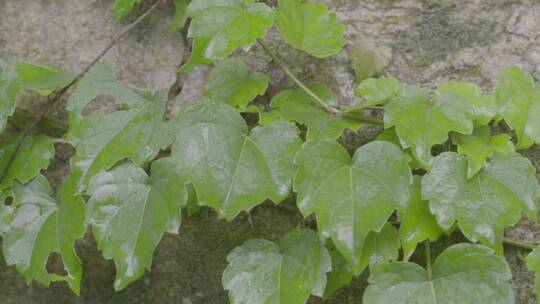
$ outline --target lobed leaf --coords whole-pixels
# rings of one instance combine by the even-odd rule
[[[385,103],[391,99],[397,96],[400,84],[398,80],[392,77],[381,77],[379,78],[369,78],[364,80],[357,86],[355,90],[355,94],[360,97],[362,97],[367,100],[360,104],[364,107],[368,106],[372,106]]]
[[[326,274],[331,268],[331,260],[328,252],[313,230],[299,228],[289,231],[281,240],[279,246],[272,242],[265,240],[249,240],[241,246],[234,249],[227,257],[228,265],[224,272],[222,280],[224,288],[229,291],[229,299],[232,304],[241,303],[260,304],[267,303],[305,303],[311,294],[321,297],[326,283]]]
[[[0,133],[5,127],[7,122],[7,118],[13,114],[15,107],[16,97],[21,85],[17,74],[7,63],[0,59]]]
[[[55,89],[67,87],[72,82],[75,76],[60,69],[52,67],[33,64],[31,63],[22,61],[17,63],[16,71],[21,82],[21,90],[33,90],[44,96],[51,94]]]
[[[461,96],[472,106],[475,120],[479,125],[486,125],[494,118],[497,111],[497,104],[494,96],[482,96],[482,90],[476,84],[468,82],[461,82],[449,81],[451,82],[444,83],[439,86],[437,93],[441,95],[447,94]]]
[[[397,304],[414,303],[437,304],[452,304],[456,303],[469,304],[507,304],[514,303],[514,297],[510,283],[511,275],[509,267],[504,258],[497,255],[490,249],[480,245],[458,244],[450,247],[438,256],[433,265],[432,273],[428,273],[425,269],[416,264],[408,262],[401,262],[377,264],[372,267],[369,280],[370,284],[365,291],[363,297],[363,302],[373,304]]]

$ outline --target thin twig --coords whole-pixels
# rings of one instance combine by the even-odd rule
[[[515,247],[531,251],[533,250],[538,246],[540,246],[540,244],[535,244],[531,242],[521,241],[523,240],[518,240],[506,237],[503,240],[504,243]]]
[[[283,71],[298,87],[315,100],[320,107],[324,109],[327,113],[346,117],[354,119],[373,124],[382,124],[383,122],[378,119],[359,117],[342,111],[329,105],[325,102],[314,92],[309,88],[300,80],[295,76],[289,68],[278,55],[273,52],[261,39],[257,39],[258,44],[259,44],[265,53],[269,55],[272,59]]]
[[[160,5],[167,1],[162,0],[158,0],[139,17],[126,28],[112,39],[110,43],[103,49],[93,61],[84,68],[82,72],[75,76],[73,80],[66,86],[55,93],[50,95],[46,104],[39,113],[28,129],[25,130],[18,139],[16,146],[0,176],[0,182],[2,182],[7,175],[14,162],[17,153],[20,149],[27,138],[37,126],[40,121],[46,116],[48,112],[63,96],[68,90],[71,87],[77,82],[96,64],[107,54],[109,50],[125,37],[128,33],[136,27]]]

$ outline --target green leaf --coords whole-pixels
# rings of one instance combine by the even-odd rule
[[[380,232],[390,215],[398,208],[406,208],[409,198],[409,186],[412,182],[412,175],[408,164],[411,159],[392,143],[380,141],[375,141],[360,147],[356,152],[352,160],[345,164],[338,162],[332,164],[334,171],[319,171],[311,169],[303,172],[310,162],[304,162],[311,155],[329,155],[328,151],[338,152],[338,148],[330,148],[330,144],[312,144],[299,153],[297,160],[299,167],[297,175],[302,180],[294,180],[297,186],[299,199],[298,206],[303,215],[307,216],[314,212],[316,216],[319,230],[323,237],[330,237],[340,252],[352,267],[355,274],[359,273],[365,265],[363,258],[363,250],[369,231]],[[305,193],[298,188],[315,191]],[[345,161],[344,156],[339,159]],[[331,167],[329,162],[325,166]],[[311,175],[315,173],[322,175]]]
[[[270,79],[265,73],[254,73],[250,74],[247,67],[242,60],[234,58],[223,61],[210,71],[208,78],[207,85],[203,94],[207,98],[227,103],[233,106],[236,106],[242,109],[246,108],[247,104],[257,96],[264,94],[268,86]]]
[[[23,183],[29,182],[32,179],[43,169],[47,168],[51,159],[54,157],[54,140],[44,135],[29,135],[22,144],[9,170],[4,178],[0,183],[0,191],[11,187],[14,180],[18,180]],[[3,172],[12,156],[21,134],[16,135],[0,142],[0,172]]]
[[[15,109],[15,105],[16,99],[17,94],[20,89],[20,82],[16,73],[7,63],[0,59],[0,132],[5,128],[7,121],[8,116],[12,115]]]
[[[161,91],[152,96],[148,93],[136,92],[115,81],[110,65],[99,64],[94,67],[85,78],[81,80],[68,102],[68,110],[72,111],[70,117],[70,128],[66,138],[76,149],[76,155],[70,160],[75,174],[80,177],[80,187],[79,191],[83,191],[92,176],[111,167],[120,160],[129,157],[136,165],[141,165],[155,158],[160,149],[167,147],[174,138],[174,122],[163,121],[167,100],[167,92]],[[82,115],[81,110],[91,101],[100,95],[111,95],[115,100],[117,104],[127,104],[128,108],[108,114],[101,110],[97,110],[86,116]]]
[[[528,148],[535,143],[540,143],[540,117],[537,116],[540,111],[540,88],[534,81],[531,75],[523,71],[517,67],[513,66],[502,72],[496,87],[495,92],[499,108],[498,115],[499,119],[504,119],[511,128],[515,130],[518,140],[516,146],[517,150]]]
[[[383,141],[391,142],[399,147],[401,147],[404,152],[411,157],[412,160],[410,164],[411,169],[422,169],[422,166],[419,161],[416,160],[413,156],[413,154],[410,148],[403,148],[401,144],[400,140],[395,130],[395,128],[391,127],[393,128],[388,128],[383,130],[383,132],[378,135],[376,139],[376,140]]]
[[[536,273],[536,287],[535,292],[537,296],[537,301],[540,302],[540,246],[536,247],[531,253],[529,253],[525,259],[528,269]]]
[[[441,84],[438,89],[438,94],[443,94],[457,95],[465,98],[465,100],[472,106],[475,120],[482,125],[486,125],[494,118],[497,111],[497,104],[494,96],[482,96],[482,90],[476,84],[468,82],[459,82],[451,81],[446,83]]]
[[[45,177],[40,175],[25,185],[18,182],[14,182],[12,214],[3,235],[3,252],[7,265],[16,265],[18,270],[29,283],[34,279],[45,286],[54,281],[66,281],[73,292],[78,294],[80,290],[80,283],[82,272],[81,263],[74,250],[74,240],[81,238],[85,232],[84,215],[84,202],[80,196],[73,196],[75,183],[73,179],[69,177],[65,180],[58,193],[58,201],[52,197],[52,190]],[[63,276],[58,274],[48,272],[46,266],[49,255],[54,252],[60,253],[67,275]]]
[[[326,288],[324,292],[323,299],[327,299],[333,295],[336,291],[343,287],[348,285],[352,280],[354,276],[353,271],[351,267],[335,247],[336,246],[332,246],[329,251],[331,258],[331,263],[332,267],[331,271],[327,274],[327,281]]]
[[[73,80],[75,76],[71,73],[67,73],[60,69],[52,67],[38,65],[26,62],[18,62],[16,67],[22,86],[22,90],[32,90],[36,91],[41,95],[46,96],[52,93],[55,89],[67,87]]]
[[[225,270],[222,280],[224,288],[229,291],[229,299],[232,304],[241,303],[259,304],[268,303],[305,303],[311,294],[321,297],[326,283],[326,274],[331,268],[331,261],[327,250],[312,230],[299,228],[289,231],[282,239],[279,246],[267,240],[249,240],[241,246],[234,249],[227,257],[228,266]]]
[[[116,0],[113,5],[112,9],[113,13],[113,16],[117,19],[119,19],[131,12],[135,5],[135,4],[140,2],[142,0]]]
[[[532,219],[536,218],[536,200],[538,196],[538,183],[535,176],[535,168],[528,159],[522,157],[516,153],[505,155],[495,154],[493,158],[488,161],[485,169],[470,179],[467,179],[467,161],[465,157],[453,152],[446,152],[434,158],[432,171],[422,179],[422,198],[430,201],[430,209],[436,217],[439,224],[445,231],[449,231],[456,221],[466,237],[473,242],[479,242],[494,248],[501,254],[504,228],[508,225],[514,225],[521,217],[521,211],[525,210]]]
[[[392,77],[382,77],[378,78],[369,78],[362,81],[357,87],[354,93],[358,96],[366,99],[366,101],[360,104],[363,106],[371,106],[385,103],[397,95],[398,89],[400,85],[399,81]]]
[[[487,159],[492,157],[496,153],[505,155],[514,152],[514,146],[511,140],[511,136],[507,134],[502,134],[491,136],[490,126],[475,126],[472,134],[468,135],[458,134],[456,133],[452,134],[452,140],[458,147],[457,151],[460,154],[466,155],[468,163],[467,178],[471,178],[481,170],[485,165]]]
[[[191,24],[188,33],[188,38],[193,38],[193,44],[191,58],[182,66],[181,71],[185,72],[193,68],[199,64],[210,64],[216,61],[225,59],[234,51],[239,47],[250,47],[256,39],[264,36],[269,28],[273,25],[274,17],[272,9],[263,3],[257,3],[253,0],[197,0],[190,3],[187,10],[188,16],[192,18]]]
[[[327,57],[339,53],[345,45],[345,41],[343,35],[345,31],[345,27],[337,21],[335,13],[329,13],[328,9],[325,5],[317,3],[305,2],[298,0],[279,0],[276,15],[276,23],[279,30],[287,43],[297,49],[302,50],[318,58]]]
[[[175,7],[175,12],[170,24],[169,27],[171,31],[175,31],[179,30],[184,27],[185,24],[187,20],[187,10],[189,2],[189,0],[174,0],[173,3]]]
[[[479,303],[486,304],[514,304],[514,297],[510,283],[511,275],[509,267],[504,258],[494,254],[492,250],[483,246],[467,244],[458,244],[450,247],[440,254],[433,265],[433,269],[431,274],[417,264],[406,262],[378,264],[372,267],[368,286],[364,293],[363,302],[371,304],[423,303],[427,304],[454,304],[458,303],[467,304]]]
[[[398,210],[398,217],[400,221],[399,237],[400,237],[403,247],[403,260],[408,261],[410,257],[416,249],[417,244],[427,239],[431,241],[436,241],[441,235],[443,231],[439,226],[434,215],[431,212],[429,208],[429,202],[421,199],[421,180],[420,176],[414,176],[414,181],[411,187],[409,204],[406,208]]]
[[[340,137],[344,129],[348,129],[357,130],[360,126],[359,121],[348,118],[327,113],[324,109],[315,104],[314,100],[302,90],[283,90],[272,99],[271,104],[272,111],[268,112],[260,111],[260,124],[267,124],[278,120],[289,121],[294,121],[308,126],[307,140],[314,140],[326,138],[334,139]],[[328,89],[322,86],[315,85],[310,87],[316,94],[329,104],[335,103],[335,95]]]
[[[279,122],[255,129],[249,136],[247,124],[235,109],[223,103],[207,100],[188,107],[179,114],[176,140],[172,148],[172,157],[178,165],[180,171],[190,175],[199,200],[199,204],[213,207],[220,216],[230,220],[243,210],[249,210],[266,199],[271,199],[276,202],[281,201],[290,191],[293,175],[293,157],[301,143],[297,135],[298,131],[291,123]]]
[[[116,279],[114,285],[116,290],[121,290],[144,274],[145,269],[150,269],[153,253],[164,232],[177,225],[173,231],[178,229],[180,205],[185,196],[179,195],[183,190],[180,186],[180,180],[168,170],[166,164],[161,160],[152,166],[152,177],[148,177],[142,169],[130,163],[120,165],[107,172],[96,175],[91,179],[88,192],[91,196],[87,206],[87,218],[92,227],[93,234],[101,251],[106,259],[113,259],[116,266]],[[164,181],[168,177],[170,182]]]
[[[432,101],[426,95],[414,90],[410,90],[405,93],[411,96],[403,95],[393,99],[386,105],[384,120],[385,128],[395,127],[401,143],[404,148],[411,148],[414,156],[421,163],[424,168],[429,169],[432,158],[431,149],[433,145],[444,143],[448,138],[448,132],[453,131],[464,134],[470,134],[473,130],[473,109],[462,96],[454,95],[438,95]]]

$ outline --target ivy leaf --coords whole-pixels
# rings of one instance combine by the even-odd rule
[[[540,246],[536,248],[530,253],[529,253],[525,259],[528,269],[536,273],[536,287],[535,292],[537,296],[537,301],[540,302]]]
[[[398,210],[398,216],[400,223],[399,236],[401,240],[403,248],[403,260],[408,261],[410,257],[414,252],[417,246],[417,244],[427,239],[431,241],[436,241],[441,235],[443,231],[439,226],[434,215],[431,212],[429,208],[429,202],[421,199],[421,178],[418,176],[414,176],[414,181],[411,187],[409,204],[406,208]]]
[[[188,7],[187,12],[188,16],[192,18],[191,24],[188,33],[188,38],[193,38],[193,44],[191,57],[181,69],[184,73],[199,64],[210,64],[216,61],[225,59],[234,51],[239,47],[249,47],[256,39],[264,36],[269,28],[273,25],[274,19],[274,15],[272,9],[263,3],[257,3],[253,0],[223,0],[219,1],[209,0],[200,0],[196,1],[192,1]]]
[[[48,137],[43,135],[29,135],[22,144],[9,170],[4,178],[0,183],[0,191],[11,187],[14,180],[18,180],[23,183],[27,183],[37,175],[41,169],[48,167],[50,161],[54,156],[54,139]],[[0,143],[0,172],[3,172],[12,156],[20,136],[18,134]]]
[[[413,156],[413,154],[410,148],[403,148],[401,144],[400,140],[395,130],[395,128],[391,127],[393,128],[384,129],[382,133],[381,133],[377,136],[376,140],[383,141],[391,142],[399,147],[401,147],[404,152],[411,157],[411,161],[410,165],[411,169],[422,169],[422,166],[419,161],[416,160]]]
[[[535,176],[535,168],[528,159],[522,157],[516,153],[505,155],[495,154],[493,158],[488,161],[484,169],[471,179],[467,179],[467,161],[465,157],[453,152],[446,152],[434,158],[432,171],[422,179],[422,197],[430,202],[430,209],[436,217],[439,224],[445,231],[449,231],[456,221],[466,237],[473,242],[479,242],[494,248],[501,253],[504,228],[508,225],[514,225],[521,217],[521,211],[525,210],[532,219],[536,218],[536,201],[538,194],[538,183]]]
[[[536,115],[540,110],[540,88],[534,81],[531,75],[523,71],[517,67],[513,66],[502,72],[496,87],[495,92],[499,108],[498,115],[499,119],[504,119],[512,129],[516,132],[518,140],[516,146],[517,150],[528,148],[535,143],[540,143],[540,120]]]
[[[279,30],[287,43],[297,49],[302,50],[318,58],[327,57],[339,53],[346,43],[343,37],[345,27],[337,21],[335,13],[329,13],[327,7],[322,4],[307,2],[303,2],[299,0],[279,0],[276,15],[276,23]]]
[[[4,129],[7,122],[7,117],[13,114],[15,107],[16,98],[17,94],[20,89],[20,82],[16,73],[7,63],[0,59],[0,132]]]
[[[344,129],[348,128],[354,130],[358,129],[360,125],[358,121],[348,118],[327,113],[321,108],[315,104],[313,99],[302,90],[283,90],[272,99],[271,104],[272,111],[268,112],[260,111],[260,124],[267,124],[278,120],[293,121],[306,125],[308,129],[307,136],[307,140],[314,140],[326,138],[334,139],[340,137]],[[315,85],[310,87],[316,94],[329,104],[335,101],[335,95],[328,89],[322,86]]]
[[[270,79],[265,73],[254,73],[250,74],[247,67],[242,60],[234,58],[225,60],[212,69],[209,74],[206,88],[203,94],[207,98],[227,103],[234,106],[244,109],[250,101],[252,101],[256,96],[264,94],[268,86]]]
[[[179,30],[184,27],[185,24],[187,20],[187,9],[189,2],[188,0],[174,0],[173,3],[175,7],[175,13],[170,25],[170,30],[173,31]]]
[[[343,287],[348,285],[352,280],[354,276],[353,271],[351,267],[335,247],[336,246],[332,246],[329,251],[331,258],[331,263],[332,267],[331,271],[327,274],[327,281],[326,288],[324,292],[323,299],[327,299],[333,295],[336,291]]]
[[[70,128],[66,138],[76,149],[76,155],[71,159],[72,168],[80,179],[79,191],[83,191],[92,176],[111,167],[121,159],[128,157],[137,165],[141,165],[153,159],[160,150],[170,145],[174,137],[174,131],[173,122],[163,121],[167,100],[167,92],[161,91],[153,95],[147,92],[136,92],[117,82],[112,74],[112,69],[110,65],[99,64],[94,67],[84,79],[80,82],[68,101],[68,110],[72,111],[70,117]],[[81,111],[89,102],[101,95],[111,95],[118,104],[122,103],[127,104],[128,109],[106,114],[100,110],[95,111],[87,116],[83,116]]]
[[[73,80],[75,76],[71,73],[67,73],[57,68],[32,64],[27,62],[18,62],[16,67],[18,75],[22,85],[22,90],[33,90],[44,96],[51,94],[56,88],[63,88],[69,85]]]
[[[404,262],[377,264],[372,267],[368,286],[364,293],[363,302],[373,304],[421,303],[430,304],[479,303],[501,304],[514,303],[514,296],[509,282],[511,278],[510,269],[504,258],[497,255],[490,249],[480,245],[464,244],[458,244],[450,247],[438,256],[434,263],[431,275],[416,263]]]
[[[16,181],[13,187],[13,206],[11,218],[6,224],[7,228],[3,235],[3,252],[7,265],[16,265],[18,270],[29,283],[34,279],[47,287],[52,281],[66,281],[73,292],[78,294],[80,290],[80,283],[82,272],[81,263],[74,250],[74,241],[82,237],[85,231],[84,216],[84,202],[80,196],[72,196],[75,184],[72,178],[68,177],[61,187],[58,194],[58,201],[52,197],[52,190],[46,178],[40,174],[26,185]],[[67,275],[63,276],[58,274],[48,272],[46,266],[49,255],[54,252],[59,252]]]
[[[241,303],[260,304],[267,303],[305,303],[311,294],[321,297],[326,283],[326,274],[331,268],[331,260],[328,252],[314,231],[300,228],[289,231],[282,239],[279,246],[272,242],[265,240],[249,240],[241,246],[234,249],[227,257],[228,266],[225,270],[222,280],[224,288],[229,291],[229,299],[232,304]]]
[[[505,155],[514,152],[514,146],[511,140],[511,136],[507,134],[502,134],[491,136],[490,126],[475,126],[472,134],[468,135],[458,134],[456,133],[452,134],[452,140],[458,147],[457,151],[460,154],[466,155],[468,163],[467,178],[471,178],[481,170],[485,165],[487,159],[491,157],[496,153]]]
[[[368,106],[372,106],[385,103],[397,95],[398,89],[400,85],[399,81],[392,77],[382,77],[378,78],[369,78],[364,80],[359,84],[355,90],[355,94],[366,99],[366,101],[360,104],[364,107]]]
[[[117,19],[119,19],[131,12],[135,5],[135,4],[140,2],[142,0],[116,0],[113,5],[112,9],[113,13],[113,16]]]
[[[87,206],[87,219],[92,226],[92,230],[97,243],[105,258],[114,260],[116,267],[116,279],[114,284],[115,290],[121,290],[144,274],[145,269],[150,269],[153,253],[164,232],[170,229],[173,223],[178,223],[179,212],[182,196],[177,192],[182,192],[178,184],[173,183],[176,175],[158,171],[167,169],[164,162],[158,160],[158,164],[152,166],[152,177],[148,177],[142,169],[130,163],[121,164],[109,171],[95,175],[91,180],[88,192],[91,196]],[[168,175],[172,179],[170,183],[164,183],[164,175]]]
[[[412,182],[412,175],[408,165],[410,158],[406,155],[395,145],[387,142],[375,141],[358,148],[350,164],[342,166],[333,171],[324,172],[325,179],[320,176],[309,176],[299,171],[297,175],[304,178],[314,178],[313,185],[320,185],[311,193],[299,193],[300,201],[298,205],[304,217],[315,211],[319,230],[323,237],[330,237],[340,252],[352,267],[356,275],[364,268],[363,251],[366,239],[370,231],[380,232],[390,215],[399,207],[406,208],[409,198],[409,186]],[[298,185],[309,184],[299,180]],[[319,148],[322,154],[327,152]],[[319,150],[312,150],[313,155]],[[304,151],[304,155],[309,155]],[[300,165],[300,170],[304,167]]]
[[[199,203],[214,208],[220,216],[230,220],[243,210],[248,210],[269,198],[276,202],[280,201],[289,193],[294,172],[293,167],[293,157],[300,144],[296,129],[291,123],[279,122],[255,129],[248,137],[248,128],[244,120],[235,109],[223,103],[207,100],[188,107],[179,114],[176,138],[172,148],[172,156],[182,172],[188,172],[198,195]]]
[[[457,95],[465,98],[466,101],[472,106],[475,120],[478,124],[486,125],[494,118],[497,111],[497,104],[494,96],[482,96],[482,90],[476,84],[468,82],[460,82],[450,81],[439,86],[438,90],[438,94],[446,94]]]
[[[462,96],[454,95],[438,95],[432,101],[424,94],[420,94],[416,91],[410,91],[411,96],[401,95],[400,97],[392,99],[387,105],[385,111],[384,120],[385,128],[395,127],[397,133],[404,148],[411,148],[414,156],[421,163],[424,168],[429,169],[432,158],[431,149],[433,145],[444,143],[448,138],[448,132],[453,131],[464,134],[470,134],[473,130],[473,109]]]

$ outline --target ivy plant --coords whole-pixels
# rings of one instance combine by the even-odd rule
[[[83,267],[73,246],[89,227],[104,258],[113,260],[116,268],[115,290],[121,290],[141,277],[152,265],[154,251],[165,233],[182,234],[181,222],[204,206],[228,222],[269,200],[276,205],[289,198],[306,220],[277,240],[253,239],[239,245],[228,254],[222,282],[231,303],[264,303],[303,304],[312,296],[327,298],[364,271],[369,271],[369,285],[363,294],[363,303],[514,303],[509,266],[503,255],[506,243],[532,252],[525,258],[528,267],[540,275],[540,249],[535,243],[505,238],[504,231],[525,216],[535,221],[540,190],[534,164],[520,153],[540,142],[540,125],[536,115],[540,107],[540,85],[525,71],[515,66],[503,70],[492,95],[486,94],[473,83],[452,81],[441,84],[434,92],[385,76],[363,80],[355,90],[358,102],[342,109],[335,92],[319,83],[306,84],[295,76],[284,62],[265,42],[264,36],[275,27],[290,48],[321,58],[344,52],[344,27],[323,4],[298,0],[279,0],[276,7],[254,0],[177,0],[173,28],[188,26],[187,35],[192,43],[191,56],[179,71],[186,72],[201,64],[213,65],[200,101],[184,107],[174,119],[166,119],[167,92],[133,88],[115,79],[112,64],[96,63],[79,76],[52,67],[23,62],[12,65],[0,60],[0,229],[4,260],[30,282],[66,281],[73,292],[79,294]],[[12,121],[18,93],[28,92],[46,97],[52,103],[71,91],[64,108],[69,114],[68,128],[61,139],[36,127],[46,111],[25,132]],[[251,69],[240,57],[254,47],[261,49],[297,86],[270,93],[271,76]],[[48,167],[59,144],[71,146],[75,152],[69,161],[70,172],[58,186],[47,180]],[[343,145],[345,132],[369,130],[378,134],[374,139],[353,148]],[[128,14],[139,1],[116,0],[112,9],[118,19]],[[462,242],[432,252],[430,244],[450,235],[461,235]],[[45,267],[51,253],[58,253],[66,272],[57,273]],[[94,102],[104,95],[114,102]]]

